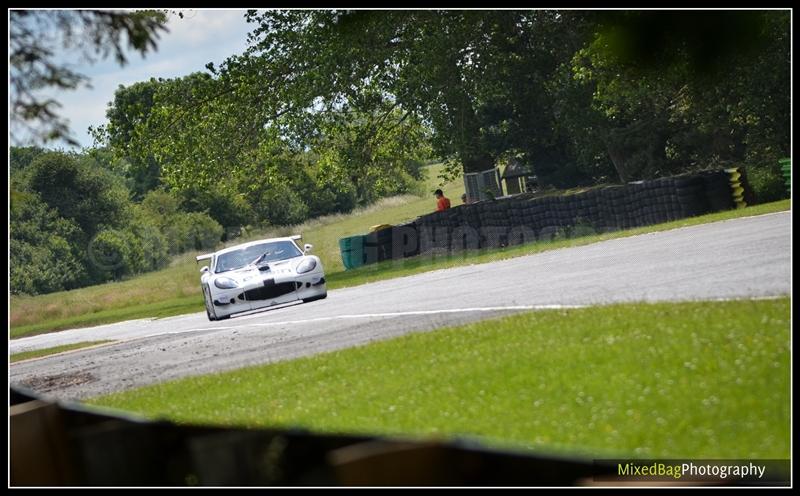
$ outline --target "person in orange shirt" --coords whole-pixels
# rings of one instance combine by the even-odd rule
[[[437,206],[436,211],[443,211],[450,208],[451,204],[449,199],[445,197],[441,189],[437,189],[434,194],[437,199]]]

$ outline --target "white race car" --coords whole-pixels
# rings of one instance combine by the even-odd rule
[[[307,243],[301,251],[296,242],[300,236],[296,235],[291,237],[266,239],[233,246],[213,253],[196,257],[197,261],[210,259],[210,265],[201,269],[201,282],[208,318],[212,321],[229,318],[233,314],[301,300],[305,302],[326,298],[327,290],[322,263],[317,256],[308,255],[313,246]]]

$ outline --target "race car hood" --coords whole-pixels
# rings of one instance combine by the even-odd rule
[[[240,285],[245,284],[254,279],[258,279],[262,278],[266,275],[278,276],[285,275],[291,275],[295,273],[295,268],[304,256],[300,256],[291,259],[268,263],[259,265],[261,269],[268,267],[268,270],[262,270],[252,264],[242,268],[216,274],[215,278],[222,277],[227,277],[234,280]]]

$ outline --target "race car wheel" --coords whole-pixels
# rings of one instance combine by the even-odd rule
[[[206,288],[204,286],[203,290],[204,296],[204,301],[206,309],[207,315],[209,321],[215,321],[219,319],[216,316],[211,307],[210,298]]]

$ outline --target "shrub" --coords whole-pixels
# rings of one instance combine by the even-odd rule
[[[205,213],[225,228],[224,237],[230,232],[235,232],[242,226],[247,225],[253,221],[254,215],[253,208],[241,195],[235,192],[225,191],[220,188],[203,189],[191,187],[180,192],[180,204],[183,210],[190,212],[200,212]]]
[[[126,230],[130,233],[137,247],[137,263],[135,264],[137,272],[155,270],[167,265],[169,261],[168,255],[169,249],[167,238],[162,232],[158,220],[142,207],[133,209],[133,215]]]
[[[342,182],[330,182],[318,185],[311,195],[310,193],[308,200],[308,211],[310,217],[315,217],[337,213],[343,213],[351,211],[356,205],[356,195],[355,188],[350,184]]]
[[[90,269],[96,281],[100,282],[111,279],[118,279],[127,274],[134,273],[136,262],[135,258],[138,251],[134,245],[131,234],[118,230],[109,229],[101,231],[90,242],[88,248],[88,258],[90,265]]]
[[[289,186],[282,184],[276,184],[266,188],[260,192],[254,205],[254,209],[262,221],[271,225],[293,225],[301,223],[308,218],[309,208],[304,202],[300,195]]]
[[[170,221],[165,231],[170,253],[179,253],[189,250],[201,250],[215,247],[221,240],[223,233],[223,227],[208,215],[200,212],[192,212],[190,213],[180,213],[170,217]]]
[[[134,222],[125,230],[104,230],[92,239],[87,250],[90,267],[96,283],[157,269],[166,265],[168,261],[166,239],[153,225],[138,222]]]
[[[10,290],[12,294],[38,294],[74,288],[87,279],[86,270],[70,241],[80,236],[80,230],[74,222],[66,219],[60,218],[54,210],[47,207],[35,193],[18,193],[12,196],[10,215],[10,261],[9,274]]]
[[[157,189],[147,193],[141,202],[141,207],[157,221],[160,225],[164,225],[168,222],[168,218],[179,212],[179,200],[172,195],[162,189]]]
[[[765,203],[787,198],[789,197],[789,193],[786,187],[784,177],[777,161],[776,160],[774,165],[770,165],[751,167],[746,168],[747,178],[755,196],[756,202],[761,203]]]
[[[9,275],[11,294],[18,294],[22,293],[34,295],[69,289],[76,286],[79,281],[85,277],[85,269],[78,259],[73,254],[70,246],[65,239],[57,236],[49,236],[45,244],[35,244],[15,239],[10,240],[11,261]]]
[[[51,208],[55,209],[59,216],[74,221],[89,238],[106,227],[119,228],[125,220],[130,203],[127,190],[110,172],[97,168],[92,168],[82,163],[72,155],[60,152],[49,152],[39,156],[29,165],[29,187]]]

